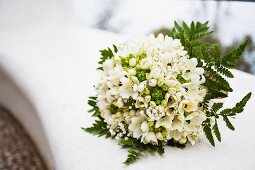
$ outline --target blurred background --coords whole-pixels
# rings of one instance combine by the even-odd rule
[[[255,7],[255,3],[240,1],[180,1],[158,0],[131,0],[127,1],[115,0],[74,0],[74,11],[79,22],[84,26],[101,29],[134,37],[153,33],[157,35],[158,33],[169,34],[169,31],[173,25],[173,20],[190,22],[194,20],[203,22],[208,21],[211,27],[214,31],[214,35],[208,38],[208,41],[220,43],[224,52],[228,51],[246,38],[250,39],[250,44],[237,69],[239,69],[249,73],[255,74],[255,50],[253,41],[255,37],[255,21],[254,17]]]
[[[250,45],[239,64],[238,69],[255,75],[255,51],[254,53],[255,23],[254,15],[255,7],[255,3],[250,1],[205,1],[197,0],[193,1],[175,0],[111,0],[25,0],[0,0],[0,29],[15,29],[15,31],[19,28],[38,25],[42,28],[46,25],[53,25],[57,23],[66,23],[64,24],[75,23],[88,28],[99,29],[125,35],[129,38],[146,35],[153,33],[157,34],[161,32],[167,35],[173,24],[173,20],[180,21],[191,22],[192,20],[204,22],[209,20],[209,25],[214,31],[214,35],[208,38],[208,41],[219,42],[222,46],[224,53],[242,41],[246,38],[250,39]]]

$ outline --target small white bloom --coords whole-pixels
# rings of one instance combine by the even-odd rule
[[[140,65],[142,69],[149,69],[151,64],[147,58],[145,58],[141,60]]]
[[[136,75],[136,70],[134,69],[129,69],[127,72],[129,76],[133,76]]]
[[[157,85],[157,80],[153,79],[149,80],[149,84],[148,82],[149,86],[154,87]]]
[[[121,108],[125,105],[124,104],[121,98],[120,97],[117,101],[117,103],[116,103],[119,108]]]
[[[193,101],[187,100],[183,100],[182,102],[181,100],[179,107],[179,111],[180,113],[189,112],[197,110],[197,108],[198,108],[196,103]]]
[[[167,116],[164,118],[162,118],[157,121],[155,125],[156,128],[161,127],[159,126],[166,128],[166,129],[170,129],[172,124],[172,121],[174,117],[172,116]]]
[[[143,138],[141,139],[144,144],[150,143],[154,144],[158,144],[158,141],[156,136],[154,132],[149,132],[145,134],[141,137]]]
[[[129,65],[132,67],[134,67],[136,65],[136,61],[135,58],[131,58],[129,61]]]
[[[151,71],[150,73],[151,77],[155,79],[159,79],[161,76],[161,69],[157,67],[154,67]]]
[[[143,92],[146,86],[146,82],[143,82],[138,85],[138,90],[139,92]]]
[[[130,79],[123,77],[122,76],[121,81],[122,85],[119,89],[120,96],[123,98],[128,98],[134,94],[133,88],[134,84]]]

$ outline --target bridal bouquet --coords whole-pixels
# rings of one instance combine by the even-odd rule
[[[202,39],[211,34],[207,23],[193,22],[189,26],[184,22],[180,25],[175,22],[171,37],[160,35],[157,38],[152,35],[141,39],[131,40],[119,45],[101,51],[100,67],[97,69],[101,71],[101,78],[99,82],[96,86],[96,96],[90,97],[88,103],[93,108],[88,112],[92,112],[96,120],[92,127],[82,129],[94,135],[110,137],[116,139],[123,148],[127,148],[129,152],[125,164],[131,164],[141,157],[146,152],[157,152],[163,155],[165,146],[185,147],[188,143],[192,145],[198,141],[200,136],[204,134],[211,144],[215,147],[214,135],[219,142],[221,138],[217,120],[222,118],[229,129],[235,130],[230,120],[243,111],[245,106],[251,96],[250,92],[239,102],[231,108],[223,108],[223,103],[218,100],[227,97],[229,92],[233,91],[225,77],[232,78],[234,77],[229,69],[236,68],[237,63],[248,42],[244,41],[240,46],[225,55],[222,55],[218,44],[208,44]]]

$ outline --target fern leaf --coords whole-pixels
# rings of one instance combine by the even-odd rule
[[[234,131],[235,129],[231,122],[230,121],[227,116],[223,116],[223,120],[225,121],[227,127],[232,130]]]
[[[84,129],[84,131],[89,133],[93,135],[96,135],[100,137],[100,136],[104,136],[104,134],[107,138],[111,136],[108,128],[107,127],[107,123],[105,123],[101,118],[100,120],[96,120],[94,124],[93,123],[92,127],[86,128],[82,128],[83,131]]]
[[[209,125],[205,125],[203,129],[204,133],[205,133],[206,137],[213,147],[214,145],[215,147],[215,144],[212,133],[211,127]]]
[[[220,134],[218,126],[217,121],[216,121],[213,127],[213,131],[215,135],[219,142],[221,142],[221,134]]]
[[[236,109],[236,113],[239,113],[243,111],[243,109],[247,103],[250,98],[252,93],[251,92],[249,93],[245,96],[244,96],[242,100],[236,104],[235,109]]]
[[[233,78],[234,77],[232,73],[226,68],[223,66],[218,66],[220,67],[216,67],[217,71],[226,76],[226,77]]]
[[[224,56],[223,55],[222,64],[223,66],[229,68],[236,68],[237,64],[237,62],[238,62],[248,43],[248,40],[246,40],[235,49],[230,52]]]
[[[139,159],[141,159],[139,158],[143,155],[142,154],[133,150],[128,150],[128,155],[127,159],[123,162],[124,164],[129,165],[133,163]]]
[[[215,113],[220,109],[223,107],[223,103],[214,103],[212,107],[212,111]]]

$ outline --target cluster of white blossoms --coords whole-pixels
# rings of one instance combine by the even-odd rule
[[[131,40],[116,47],[118,50],[111,59],[107,59],[103,64],[103,70],[100,82],[96,87],[97,93],[97,106],[99,107],[101,114],[108,126],[111,135],[118,139],[136,138],[145,144],[150,143],[156,145],[160,143],[164,143],[172,139],[177,142],[183,144],[189,142],[194,144],[198,138],[202,128],[202,124],[207,118],[201,104],[207,91],[203,85],[205,80],[203,67],[197,67],[198,63],[196,58],[190,58],[182,45],[178,39],[172,39],[171,37],[160,35],[156,38],[152,35],[142,39],[136,40]]]

